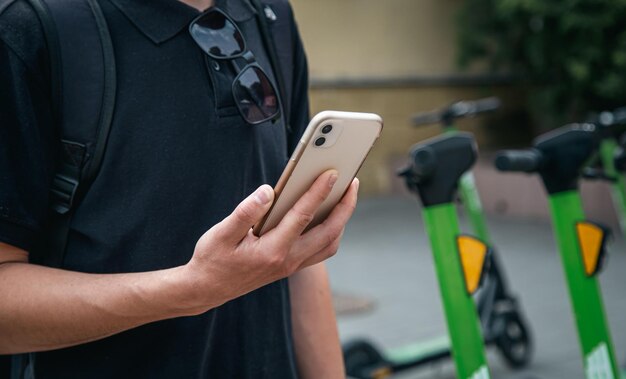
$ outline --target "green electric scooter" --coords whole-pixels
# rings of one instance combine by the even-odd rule
[[[590,119],[590,123],[593,123],[596,127],[596,132],[600,139],[598,149],[590,158],[582,172],[583,178],[594,179],[603,179],[611,181],[611,193],[616,212],[623,235],[626,236],[626,177],[615,168],[614,158],[618,153],[620,136],[624,135],[626,123],[626,106],[612,111],[605,111]]]
[[[476,150],[474,138],[469,133],[457,133],[432,139],[416,145],[412,148],[410,165],[400,173],[405,177],[409,189],[418,194],[424,206],[424,218],[431,244],[448,327],[449,335],[396,349],[383,352],[367,340],[356,340],[344,344],[344,358],[348,375],[357,378],[385,378],[395,373],[453,356],[459,378],[481,379],[490,377],[484,355],[484,344],[495,344],[510,365],[517,367],[524,366],[530,360],[531,343],[527,328],[514,298],[508,294],[489,248],[486,244],[476,238],[460,234],[454,201],[460,178],[471,168],[476,158]],[[476,291],[476,305],[471,297]]]
[[[467,118],[490,112],[496,111],[501,106],[501,101],[496,97],[489,97],[471,101],[466,100],[455,102],[444,108],[417,114],[412,117],[412,121],[413,125],[418,126],[437,124],[441,125],[443,132],[448,135],[459,132],[455,125],[455,120],[462,118]],[[465,215],[466,215],[474,233],[479,238],[489,244],[493,243],[488,232],[487,224],[484,216],[482,206],[475,183],[474,177],[471,171],[463,175],[459,184],[458,191]]]
[[[596,124],[572,124],[543,135],[536,139],[531,149],[505,151],[498,154],[495,161],[496,167],[502,171],[513,171],[540,174],[549,196],[549,201],[554,230],[562,261],[583,355],[583,363],[587,379],[619,379],[620,377],[609,332],[598,282],[596,276],[602,266],[606,250],[606,244],[609,232],[607,227],[585,220],[578,188],[578,183],[582,171],[592,154],[597,150],[599,141]]]

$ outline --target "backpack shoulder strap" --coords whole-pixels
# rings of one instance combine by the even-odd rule
[[[50,200],[54,220],[50,222],[48,246],[45,262],[50,265],[60,266],[63,260],[71,216],[80,196],[85,193],[99,170],[109,134],[115,104],[116,82],[115,60],[112,43],[107,24],[97,0],[29,0],[39,16],[45,32],[50,58],[53,104],[61,136],[61,148],[58,168],[52,184]]]
[[[54,21],[48,12],[46,6],[42,0],[30,0],[29,2],[39,18],[43,31],[48,50],[51,87],[51,95],[53,116],[58,120],[59,116],[58,114],[60,107],[60,100],[62,96],[61,83],[61,64],[59,40],[56,31],[56,27]]]
[[[293,59],[293,36],[291,24],[293,22],[290,5],[286,0],[251,0],[256,11],[262,37],[278,84],[286,125],[288,132],[292,132],[290,114],[292,87]]]

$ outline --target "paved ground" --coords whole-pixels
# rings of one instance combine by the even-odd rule
[[[340,252],[328,265],[334,292],[344,294],[364,296],[375,301],[375,306],[368,312],[338,317],[341,337],[345,341],[355,337],[367,337],[385,348],[393,348],[445,333],[445,326],[428,241],[424,231],[419,207],[416,199],[406,196],[362,199],[346,232]],[[493,378],[522,379],[576,379],[584,377],[577,340],[562,271],[549,224],[545,221],[489,218],[491,231],[513,291],[518,295],[533,330],[535,349],[533,363],[529,368],[517,372],[509,370],[495,351],[488,351],[488,357]],[[618,359],[622,365],[626,362],[626,243],[618,236],[609,247],[610,257],[600,278],[607,313]],[[454,378],[454,368],[449,362],[418,369],[399,376],[403,378]]]

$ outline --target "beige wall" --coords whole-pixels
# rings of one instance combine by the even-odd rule
[[[389,77],[423,75],[427,76],[448,74],[457,71],[454,66],[455,42],[454,16],[462,0],[291,0],[310,62],[310,71],[313,78],[362,77],[366,76]]]

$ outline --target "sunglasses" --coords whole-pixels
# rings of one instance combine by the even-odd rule
[[[216,60],[231,60],[236,73],[237,74],[232,84],[232,91],[236,105],[245,121],[253,125],[262,123],[269,120],[276,120],[280,113],[280,105],[277,92],[267,75],[257,63],[253,53],[247,49],[245,41],[241,32],[234,22],[223,12],[216,8],[212,8],[207,11],[192,21],[189,27],[189,31],[196,44],[210,57]],[[242,69],[234,60],[241,57],[246,63]]]

